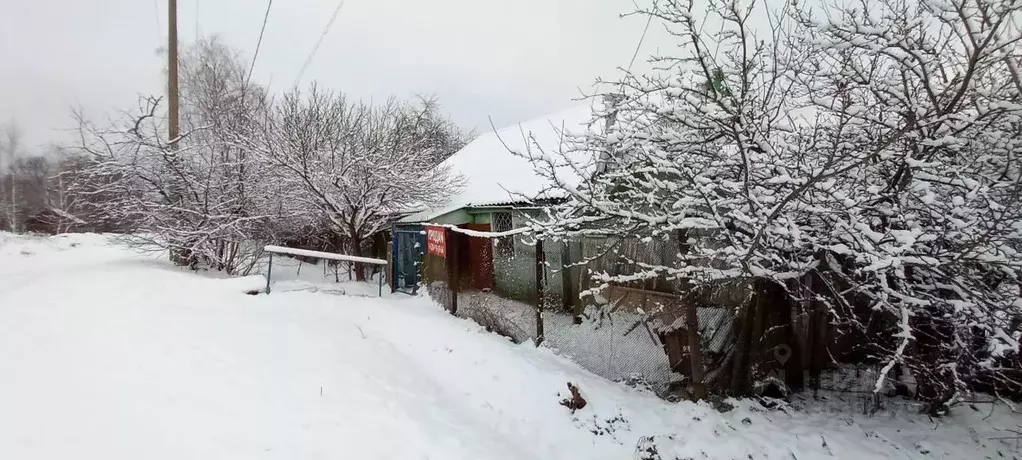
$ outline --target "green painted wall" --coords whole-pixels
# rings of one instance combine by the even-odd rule
[[[459,209],[432,219],[429,223],[458,225],[472,222],[472,216],[468,213],[466,208]]]
[[[519,235],[512,237],[514,243],[514,256],[508,257],[498,253],[494,240],[493,260],[494,292],[501,296],[535,305],[537,300],[536,285],[536,247],[523,242],[524,237]],[[500,208],[462,208],[432,219],[430,223],[459,225],[464,223],[483,224],[492,224],[494,212],[512,212],[513,227],[518,228],[525,225],[529,216],[535,218],[541,215],[541,210],[516,210],[510,207]],[[549,265],[545,270],[545,296],[547,308],[558,309],[562,307],[564,298],[562,266],[565,260],[563,255],[565,244],[548,241],[544,243],[544,253]],[[577,268],[571,274],[570,280],[578,280]],[[569,252],[573,260],[581,255],[576,252]],[[572,295],[577,296],[578,286],[574,286]],[[577,281],[569,281],[574,285]],[[427,255],[427,266],[429,259]]]
[[[480,210],[476,209],[474,210],[470,210],[469,212],[472,218],[472,224],[491,224],[491,214],[494,210]]]

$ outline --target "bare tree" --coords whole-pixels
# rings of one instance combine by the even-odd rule
[[[56,233],[63,233],[84,231],[107,232],[122,232],[126,229],[104,210],[106,205],[113,202],[113,198],[99,192],[109,184],[96,182],[103,177],[92,173],[91,168],[96,166],[94,159],[88,156],[78,154],[65,147],[55,146],[49,154],[50,172],[46,180],[46,207],[48,211],[36,217],[37,223],[45,231]],[[110,177],[107,182],[113,182],[116,178]]]
[[[897,319],[892,342],[874,343],[887,371],[899,364],[908,365],[918,382],[918,397],[933,402],[932,412],[970,392],[977,381],[992,379],[1003,389],[1018,392],[1019,382],[993,362],[1007,351],[1018,352],[1018,334],[1011,322],[1022,310],[1018,299],[1022,261],[1019,255],[1022,185],[1018,163],[1022,84],[1017,70],[1020,3],[995,0],[946,2],[922,1],[865,2],[859,7],[846,7],[823,21],[804,8],[792,13],[800,32],[795,46],[813,50],[815,59],[805,61],[800,76],[815,72],[816,78],[798,83],[820,118],[835,128],[825,135],[828,142],[855,151],[836,174],[834,187],[841,195],[829,194],[831,212],[820,221],[839,234],[831,237],[827,274],[842,286],[868,285],[868,305]]]
[[[691,1],[666,0],[643,12],[661,20],[681,46],[669,56],[653,56],[657,72],[604,83],[608,103],[596,115],[606,129],[571,136],[563,152],[525,152],[569,199],[544,224],[550,234],[570,238],[597,236],[677,238],[683,251],[667,264],[638,264],[642,270],[628,278],[661,277],[677,280],[693,290],[733,281],[771,283],[792,300],[822,301],[834,323],[863,335],[868,358],[883,365],[884,376],[899,364],[909,369],[919,382],[918,397],[932,402],[933,412],[981,386],[1019,391],[1008,362],[1018,362],[1020,270],[1022,176],[1017,159],[1022,131],[1019,72],[1019,3],[1005,0],[867,0],[824,8],[791,3],[778,10],[732,1],[698,12]],[[557,176],[564,162],[590,178],[578,188]],[[754,14],[768,18],[771,28],[757,30],[749,20]],[[713,38],[703,31],[721,29]],[[810,289],[808,279],[821,281]]]
[[[68,185],[63,182],[60,174],[66,154],[60,147],[52,147],[44,154],[33,154],[22,149],[20,139],[20,132],[13,122],[3,127],[3,136],[0,141],[0,203],[0,228],[18,232],[31,231],[60,231],[61,225],[65,231],[71,227],[67,223],[80,220],[66,213],[64,207],[54,205],[54,197],[61,198],[57,201],[63,204]]]
[[[185,51],[182,61],[182,134],[179,139],[165,139],[160,98],[142,98],[140,106],[109,127],[96,125],[79,114],[81,138],[77,149],[86,155],[84,167],[67,172],[74,207],[101,210],[103,220],[132,235],[131,240],[146,247],[169,250],[175,263],[196,267],[201,264],[231,272],[244,270],[255,262],[261,242],[318,240],[329,234],[335,242],[342,239],[350,252],[362,254],[371,240],[403,210],[431,204],[446,193],[454,181],[433,167],[463,145],[463,135],[449,119],[440,116],[435,99],[423,98],[416,104],[398,103],[395,99],[381,106],[347,103],[343,97],[314,91],[306,101],[297,90],[275,105],[258,85],[250,84],[242,61],[235,52],[211,38]]]
[[[445,169],[436,168],[439,161],[461,146],[452,124],[438,115],[435,103],[428,101],[421,105],[401,103],[393,99],[380,106],[350,102],[343,95],[327,92],[312,86],[307,97],[296,90],[288,94],[266,121],[258,138],[241,138],[240,142],[253,146],[280,179],[282,186],[292,191],[298,204],[328,220],[334,232],[347,243],[347,250],[354,254],[363,254],[371,238],[389,225],[400,214],[416,207],[432,205],[447,195],[458,183]],[[359,271],[359,280],[365,276]]]
[[[106,219],[114,221],[133,234],[132,240],[148,247],[169,249],[175,263],[195,267],[202,263],[216,269],[236,272],[250,269],[258,253],[258,241],[265,240],[265,227],[258,224],[267,219],[266,188],[251,185],[259,182],[264,171],[247,150],[230,141],[246,134],[268,102],[261,88],[247,83],[244,65],[234,51],[212,39],[203,41],[186,51],[182,64],[182,136],[178,139],[165,139],[160,98],[143,98],[137,110],[128,114],[112,128],[100,127],[78,114],[81,135],[78,149],[88,155],[90,162],[76,189],[79,200],[93,200],[106,214]],[[171,149],[171,141],[178,144],[178,149]]]
[[[13,177],[16,164],[21,153],[21,132],[13,121],[0,127],[0,213],[0,223],[5,223],[7,230],[18,233],[21,229],[19,214],[18,196],[19,194],[17,181]]]
[[[49,205],[48,196],[48,189],[52,172],[52,165],[48,158],[41,155],[19,157],[13,167],[11,173],[11,179],[15,186],[17,193],[13,198],[18,208],[17,217],[22,230],[26,230],[28,220],[36,214],[47,209]]]

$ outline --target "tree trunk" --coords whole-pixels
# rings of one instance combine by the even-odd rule
[[[750,349],[753,336],[754,320],[756,308],[755,304],[759,297],[755,297],[753,302],[746,302],[737,307],[738,311],[736,317],[737,336],[732,364],[731,389],[732,396],[744,396],[748,391],[748,366]]]
[[[446,242],[447,246],[446,259],[448,274],[448,286],[450,294],[450,313],[455,316],[458,311],[458,294],[460,290],[460,271],[461,269],[459,261],[460,253],[459,243],[460,233],[452,232],[448,232]]]
[[[684,307],[686,311],[686,323],[690,361],[691,383],[693,399],[700,400],[706,398],[706,390],[704,382],[704,376],[702,360],[701,339],[699,331],[699,326],[697,304],[692,301],[688,301]]]
[[[351,239],[351,254],[357,256],[363,256],[362,245],[363,237],[354,235]],[[355,280],[361,282],[366,281],[366,276],[364,264],[357,263],[348,265],[353,268],[355,275]]]
[[[956,361],[950,355],[946,344],[951,342],[954,335],[954,326],[940,316],[941,312],[933,309],[913,316],[912,327],[915,343],[909,348],[911,368],[917,384],[916,395],[918,399],[928,403],[924,411],[932,416],[940,416],[946,412],[947,404],[956,392],[956,377],[943,365]]]

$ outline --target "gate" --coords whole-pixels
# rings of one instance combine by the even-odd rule
[[[393,252],[394,256],[393,267],[394,290],[410,294],[416,294],[421,278],[420,270],[426,245],[424,232],[420,229],[407,229],[403,230],[394,230],[393,235]]]

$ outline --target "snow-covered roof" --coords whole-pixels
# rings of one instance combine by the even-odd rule
[[[480,207],[558,197],[544,191],[550,186],[550,181],[536,172],[536,168],[529,159],[512,153],[509,149],[522,155],[540,155],[540,151],[557,158],[557,152],[561,151],[564,133],[578,133],[587,129],[593,114],[592,104],[588,101],[560,112],[481,135],[442,163],[439,167],[450,167],[452,173],[461,176],[465,186],[441,205],[412,214],[399,221],[404,223],[424,222],[465,207]],[[581,178],[569,167],[557,168],[557,178],[576,186]]]

